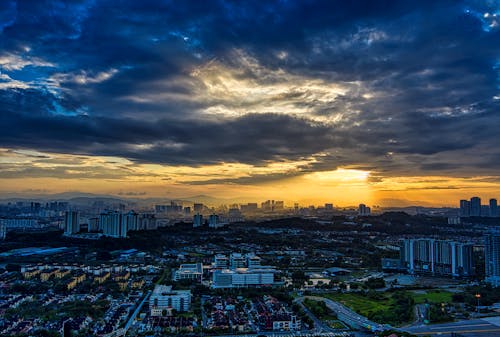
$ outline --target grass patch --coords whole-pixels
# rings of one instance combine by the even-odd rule
[[[412,320],[413,316],[413,308],[414,302],[412,296],[405,291],[380,293],[375,291],[370,291],[366,293],[335,293],[325,294],[324,297],[328,298],[341,303],[350,308],[354,311],[376,322],[384,324],[387,323],[396,326],[406,323]]]
[[[414,300],[416,304],[422,304],[427,302],[432,303],[448,303],[452,302],[452,293],[446,291],[432,290],[433,291],[428,291],[425,293],[413,292],[415,291],[411,292],[410,293]]]

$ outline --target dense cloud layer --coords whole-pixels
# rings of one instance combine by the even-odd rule
[[[2,147],[78,154],[120,156],[136,162],[196,166],[228,162],[260,165],[271,162],[315,159],[300,168],[301,172],[327,171],[340,166],[378,171],[379,175],[451,174],[470,175],[497,171],[500,166],[500,147],[496,146],[500,114],[500,5],[497,1],[251,1],[245,2],[205,1],[56,1],[1,1],[0,9],[0,143]],[[245,179],[257,181],[291,176],[287,173]]]

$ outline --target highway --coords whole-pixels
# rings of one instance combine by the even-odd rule
[[[324,301],[327,307],[331,310],[337,314],[338,319],[342,321],[353,328],[358,329],[362,329],[370,331],[381,331],[393,328],[392,327],[374,322],[363,316],[358,314],[342,304],[326,298],[314,296],[306,296],[300,299],[306,298],[318,301]]]
[[[496,337],[500,336],[500,317],[494,317],[490,318],[478,319],[447,323],[417,326],[400,329],[409,332],[418,336],[425,335],[446,337],[451,336],[451,333],[457,333],[467,337]]]

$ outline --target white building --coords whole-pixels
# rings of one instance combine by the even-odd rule
[[[221,270],[215,270],[213,274],[212,284],[212,288],[243,288],[248,287],[271,286],[274,284],[274,275],[276,270],[271,267],[262,267],[259,269],[239,268],[230,270],[229,269]]]
[[[173,309],[180,312],[188,311],[190,307],[191,301],[191,294],[190,290],[173,290],[172,286],[160,285],[156,285],[154,290],[150,298],[150,312],[151,316],[163,316],[164,312],[169,313]]]
[[[218,269],[227,269],[229,266],[229,260],[227,256],[222,254],[216,254],[214,258],[214,267]]]
[[[247,267],[247,262],[246,258],[243,254],[239,253],[231,253],[230,256],[230,266],[232,269],[237,268],[242,268]]]
[[[203,274],[203,267],[201,263],[198,263],[194,264],[181,264],[179,269],[175,270],[172,277],[174,281],[189,280],[193,280],[199,282],[203,281],[202,280]]]

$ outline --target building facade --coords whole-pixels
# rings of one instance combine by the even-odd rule
[[[474,275],[473,245],[471,244],[448,241],[429,239],[406,239],[401,242],[400,250],[401,264],[410,274],[424,274],[459,277],[466,277]]]
[[[484,237],[485,241],[485,281],[496,287],[500,286],[500,230],[496,229],[486,233]]]

